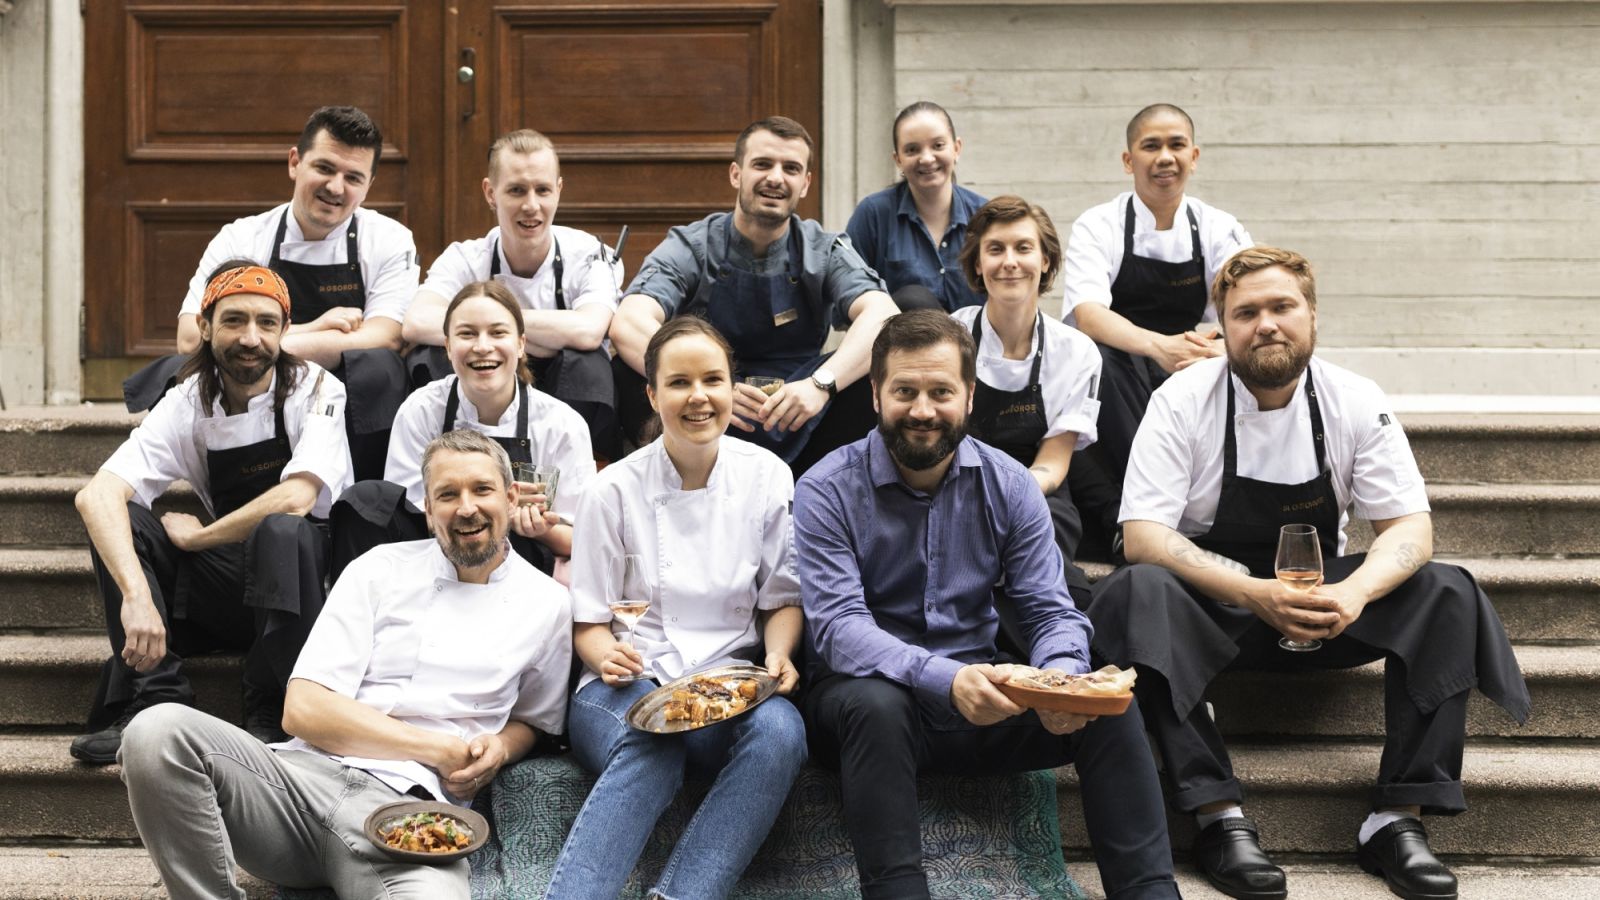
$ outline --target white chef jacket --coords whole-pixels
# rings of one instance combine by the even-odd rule
[[[206,451],[238,448],[273,438],[275,426],[272,404],[276,377],[274,373],[271,387],[248,401],[245,412],[230,416],[225,413],[219,396],[208,413],[201,413],[196,375],[172,387],[102,467],[132,486],[137,501],[147,508],[176,480],[188,481],[209,513],[215,515],[209,482]],[[351,463],[344,423],[345,388],[337,378],[308,360],[300,380],[285,400],[285,429],[293,454],[279,481],[300,473],[312,474],[322,486],[310,515],[326,519],[332,503],[352,482]],[[322,379],[319,396],[317,385],[319,375]]]
[[[1225,358],[1211,358],[1176,373],[1155,392],[1132,445],[1118,521],[1145,520],[1162,523],[1191,538],[1208,532],[1214,521],[1223,475],[1226,404],[1225,376],[1234,379],[1238,476],[1282,484],[1300,484],[1318,475],[1309,408],[1302,379],[1288,407],[1261,412],[1253,395],[1228,371]],[[1401,426],[1382,390],[1373,381],[1314,357],[1310,363],[1325,431],[1326,456],[1340,513],[1339,551],[1343,553],[1350,505],[1362,519],[1382,520],[1430,510],[1424,483]]]
[[[1046,439],[1070,431],[1077,433],[1076,450],[1093,444],[1097,437],[1097,420],[1100,403],[1097,396],[1102,363],[1099,349],[1090,338],[1063,322],[1045,317],[1043,321],[1045,350],[1040,379],[1047,423]],[[984,319],[983,339],[976,358],[977,378],[992,389],[1014,391],[1027,388],[1032,371],[1033,357],[1039,350],[1038,329],[1034,328],[1030,351],[1026,359],[1014,360],[1005,358],[1003,345],[991,322]],[[951,317],[970,331],[974,318],[985,306],[967,306],[952,312]]]
[[[501,731],[512,718],[550,735],[564,731],[571,652],[571,604],[567,590],[511,551],[484,585],[462,583],[433,538],[378,546],[352,562],[333,587],[290,676],[314,682],[407,724],[467,740]],[[319,753],[370,773],[401,793],[418,784],[440,799],[451,799],[442,788],[439,774],[415,761],[338,756],[297,738],[273,747]]]
[[[500,272],[496,277],[509,288],[524,310],[556,310],[553,262],[555,245],[559,244],[563,260],[563,287],[566,306],[570,311],[592,304],[603,304],[614,311],[619,303],[623,264],[606,262],[601,258],[602,244],[598,238],[581,230],[555,225],[550,227],[555,241],[532,277],[515,276],[505,256],[503,246],[499,246]],[[491,253],[498,244],[500,230],[497,225],[483,238],[457,242],[447,247],[433,263],[421,288],[450,300],[468,283],[490,279]]]
[[[373,210],[359,207],[354,214],[357,221],[357,247],[366,294],[364,318],[381,317],[403,322],[407,308],[416,292],[421,267],[411,231],[399,222]],[[290,204],[285,203],[261,214],[240,218],[222,228],[209,244],[191,281],[179,315],[199,314],[209,274],[221,263],[233,258],[250,259],[265,267],[270,261],[276,230]],[[347,221],[334,229],[322,241],[307,241],[294,215],[290,213],[280,254],[285,261],[315,265],[347,264]]]
[[[1131,196],[1135,212],[1133,250],[1136,256],[1169,262],[1186,262],[1194,257],[1186,210],[1193,209],[1199,226],[1201,247],[1204,257],[1207,294],[1221,265],[1236,251],[1253,245],[1254,241],[1234,216],[1186,195],[1174,218],[1173,228],[1157,232],[1154,213],[1131,190],[1106,203],[1089,208],[1074,222],[1063,261],[1063,321],[1076,325],[1072,310],[1080,303],[1089,302],[1112,306],[1111,287],[1122,265],[1126,206]],[[1208,301],[1200,322],[1216,322],[1215,310]]]
[[[614,622],[608,603],[623,572],[623,554],[641,555],[641,581],[621,586],[624,597],[649,600],[651,605],[635,631],[631,644],[643,654],[646,674],[664,681],[736,660],[735,654],[760,642],[755,611],[801,605],[791,531],[792,473],[770,450],[724,435],[706,488],[684,492],[681,479],[659,439],[601,471],[583,498],[574,531],[571,586],[576,623]],[[579,688],[599,676],[586,669]]]
[[[469,429],[493,437],[515,437],[518,407],[525,399],[529,402],[528,433],[532,462],[557,466],[560,474],[553,511],[571,516],[596,473],[588,426],[582,416],[565,403],[531,387],[521,386],[518,396],[493,425],[482,423],[477,410],[451,375],[414,390],[397,411],[390,437],[384,479],[405,488],[408,500],[420,510],[424,507],[425,488],[420,471],[423,454],[429,442],[441,435],[450,386],[455,385],[459,400],[455,425],[459,429]]]

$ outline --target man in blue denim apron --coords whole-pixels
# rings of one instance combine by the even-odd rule
[[[783,379],[771,395],[743,382],[736,387],[734,433],[774,451],[799,472],[832,449],[863,437],[875,424],[866,376],[872,342],[884,319],[899,311],[877,275],[860,257],[843,234],[824,231],[819,224],[793,212],[810,187],[812,140],[802,125],[787,118],[773,117],[750,124],[738,138],[729,178],[739,195],[735,210],[672,229],[666,240],[650,254],[627,290],[610,330],[616,357],[619,415],[627,437],[637,440],[649,410],[643,399],[643,351],[650,337],[668,317],[690,313],[708,319],[731,343],[740,380],[754,375]],[[848,329],[836,353],[822,352],[833,327]]]
[[[175,372],[200,343],[199,305],[206,283],[220,263],[241,258],[271,268],[286,282],[293,301],[292,319],[282,338],[283,351],[317,364],[341,378],[353,401],[346,410],[347,432],[357,478],[382,478],[390,423],[409,390],[401,349],[401,323],[417,287],[420,268],[412,234],[404,225],[362,205],[372,185],[384,138],[367,114],[353,107],[322,107],[312,114],[287,162],[295,194],[289,203],[226,225],[207,247],[179,314],[177,343],[179,355],[162,357],[124,382],[124,397],[130,411],[150,410],[172,384]]]

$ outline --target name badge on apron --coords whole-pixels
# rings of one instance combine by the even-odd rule
[[[773,320],[774,326],[782,326],[796,321],[798,317],[798,310],[794,308],[790,308],[774,315]]]

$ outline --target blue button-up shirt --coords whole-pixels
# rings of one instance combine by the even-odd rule
[[[1080,673],[1088,670],[1091,625],[1070,599],[1048,509],[1036,483],[1024,468],[1000,451],[969,437],[958,445],[953,462],[936,492],[925,494],[905,485],[878,431],[835,451],[813,467],[795,488],[794,535],[810,649],[829,671],[857,677],[878,676],[911,688],[933,727],[971,727],[955,710],[949,694],[955,675],[963,665],[995,661],[998,621],[992,594],[1000,584],[1017,609],[1032,665]]]
[[[959,259],[971,216],[987,199],[959,185],[954,186],[949,223],[944,234],[935,240],[918,214],[909,187],[903,182],[868,196],[859,203],[846,228],[852,243],[867,263],[883,277],[891,293],[909,284],[923,284],[938,297],[947,311],[970,305],[980,305],[985,298],[968,287]]]

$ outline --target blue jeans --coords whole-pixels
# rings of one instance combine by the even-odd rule
[[[753,710],[727,722],[684,734],[652,734],[634,730],[624,718],[632,703],[657,686],[652,680],[612,688],[596,679],[572,698],[568,722],[574,755],[583,767],[600,775],[572,827],[558,859],[545,900],[576,898],[614,900],[619,896],[657,820],[678,793],[688,768],[715,774],[714,782],[673,850],[651,894],[670,900],[713,900],[727,896],[768,833],[807,755],[804,726],[799,712],[783,697],[772,697]]]

